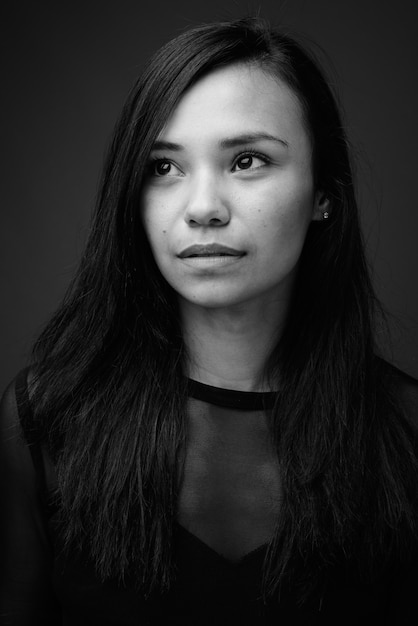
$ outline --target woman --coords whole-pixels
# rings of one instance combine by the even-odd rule
[[[417,467],[416,444],[418,384],[379,358],[373,336],[375,301],[364,258],[346,139],[334,98],[318,67],[298,44],[255,18],[194,28],[171,41],[156,54],[130,94],[117,127],[106,166],[93,227],[84,258],[66,300],[36,344],[32,369],[20,374],[3,398],[2,478],[4,565],[0,616],[9,624],[274,624],[410,623],[414,616],[412,588],[416,581]]]

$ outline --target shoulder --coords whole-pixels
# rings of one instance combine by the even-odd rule
[[[28,379],[30,376],[28,368],[20,371],[17,375],[9,384],[6,388],[1,399],[0,408],[0,427],[3,435],[8,432],[16,434],[21,431],[22,425],[31,412],[28,389]]]
[[[32,442],[33,414],[30,399],[29,387],[32,375],[31,371],[27,368],[20,371],[17,375],[9,384],[3,394],[0,404],[0,461],[19,467],[33,468],[37,469],[40,464],[41,446]]]
[[[394,365],[386,361],[381,361],[381,367],[384,373],[385,383],[390,389],[392,394],[397,402],[405,412],[410,421],[414,423],[418,429],[418,380],[412,376],[401,370]]]
[[[33,387],[33,372],[27,368],[18,373],[5,390],[0,405],[0,472],[4,477],[11,476],[20,476],[19,481],[40,487],[44,494],[56,487],[56,480],[55,469],[45,446],[38,438],[33,425],[33,415],[30,397],[30,391]]]
[[[24,437],[22,425],[30,409],[27,396],[27,370],[22,370],[9,384],[3,394],[0,405],[0,460],[1,488],[1,492],[7,491],[11,485],[33,483],[33,466],[31,450]]]
[[[19,403],[17,396],[17,389],[21,387],[22,376],[22,372],[20,372],[7,386],[2,396],[0,406],[0,427],[3,441],[9,435],[16,435],[16,434],[20,428]],[[24,408],[21,404],[21,410]]]

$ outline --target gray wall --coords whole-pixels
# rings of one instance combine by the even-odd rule
[[[203,4],[184,0],[152,2],[28,2],[10,2],[1,37],[3,45],[2,99],[1,230],[1,360],[0,383],[2,388],[24,363],[32,342],[63,296],[82,249],[93,204],[104,150],[120,107],[146,56],[161,44],[187,26],[200,22],[241,16],[251,7],[260,8],[262,16],[318,42],[326,54],[319,53],[335,82],[345,109],[349,135],[356,148],[364,228],[378,293],[390,314],[394,346],[393,360],[406,371],[418,377],[418,254],[417,250],[418,214],[416,204],[418,131],[417,54],[415,2],[405,2],[310,0],[244,2],[215,0]]]

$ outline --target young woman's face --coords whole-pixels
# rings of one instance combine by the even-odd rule
[[[151,154],[149,172],[144,184],[141,207],[144,226],[157,264],[162,274],[182,300],[203,307],[231,307],[256,301],[262,305],[288,297],[308,227],[312,219],[321,219],[320,200],[314,189],[311,157],[312,145],[304,123],[301,105],[292,91],[283,83],[255,67],[236,65],[216,70],[199,81],[185,93],[158,139]]]

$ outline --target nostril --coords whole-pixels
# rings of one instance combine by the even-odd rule
[[[196,224],[209,226],[219,226],[229,222],[230,214],[229,207],[218,199],[200,198],[193,198],[187,205],[185,208],[184,217],[185,221],[190,224]]]
[[[213,227],[222,226],[229,222],[229,214],[225,214],[224,216],[212,216],[205,214],[199,214],[196,212],[193,213],[189,212],[189,214],[185,216],[185,221],[191,226],[204,226],[204,225]]]

